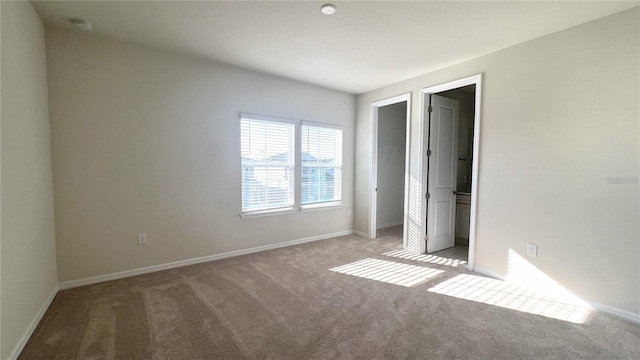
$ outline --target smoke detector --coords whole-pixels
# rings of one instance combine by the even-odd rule
[[[321,6],[321,12],[326,15],[330,15],[334,14],[337,10],[337,7],[333,4],[325,4]]]

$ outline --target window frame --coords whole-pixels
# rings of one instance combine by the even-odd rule
[[[241,189],[240,216],[243,218],[247,218],[259,216],[265,216],[290,213],[294,213],[298,211],[296,205],[296,190],[297,186],[296,179],[296,171],[298,164],[298,160],[296,156],[296,147],[298,142],[297,135],[299,125],[297,120],[292,119],[246,113],[240,113],[240,117],[239,121],[240,127],[240,163],[241,169],[240,173],[241,179]],[[242,120],[250,120],[260,121],[293,125],[294,136],[293,137],[293,156],[294,158],[292,172],[293,180],[292,184],[293,188],[293,204],[289,206],[281,206],[251,210],[251,209],[246,210],[242,209],[244,181],[244,169],[242,158]]]
[[[340,157],[340,180],[339,199],[335,200],[318,202],[303,204],[300,198],[300,211],[313,211],[326,209],[339,208],[342,206],[343,192],[343,165],[344,143],[344,132],[343,127],[339,125],[316,122],[302,120],[300,126],[300,152],[298,153],[300,160],[299,172],[300,186],[299,185],[300,195],[302,198],[302,176],[303,172],[302,159],[302,126],[306,126],[320,128],[332,129],[340,131],[340,142],[341,140],[340,149],[341,150]]]
[[[304,212],[337,209],[342,208],[343,190],[342,182],[344,178],[342,161],[344,158],[344,133],[343,126],[335,124],[317,122],[248,113],[240,113],[239,122],[240,127],[239,131],[240,149],[240,175],[241,179],[240,210],[239,216],[243,219],[268,216],[291,214],[299,212]],[[294,144],[293,189],[294,201],[293,206],[263,209],[257,210],[242,210],[242,203],[243,173],[242,158],[242,119],[286,123],[294,125]],[[307,204],[303,205],[302,200],[302,127],[303,125],[340,130],[342,132],[341,137],[341,152],[340,177],[340,196],[339,200]]]

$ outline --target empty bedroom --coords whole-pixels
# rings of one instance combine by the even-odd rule
[[[0,360],[84,359],[640,359],[640,1],[4,1],[0,1]]]

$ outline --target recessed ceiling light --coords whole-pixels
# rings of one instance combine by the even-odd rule
[[[92,29],[92,24],[81,19],[77,18],[71,18],[70,17],[69,22],[77,28],[83,31],[91,31]]]
[[[323,14],[330,15],[334,14],[336,12],[337,8],[334,4],[325,4],[321,6],[321,10]]]

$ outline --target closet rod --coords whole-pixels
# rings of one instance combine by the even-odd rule
[[[383,146],[378,146],[378,149],[389,150],[393,151],[388,155],[388,156],[387,160],[389,161],[398,151],[405,150],[405,148],[403,147],[384,146]]]

